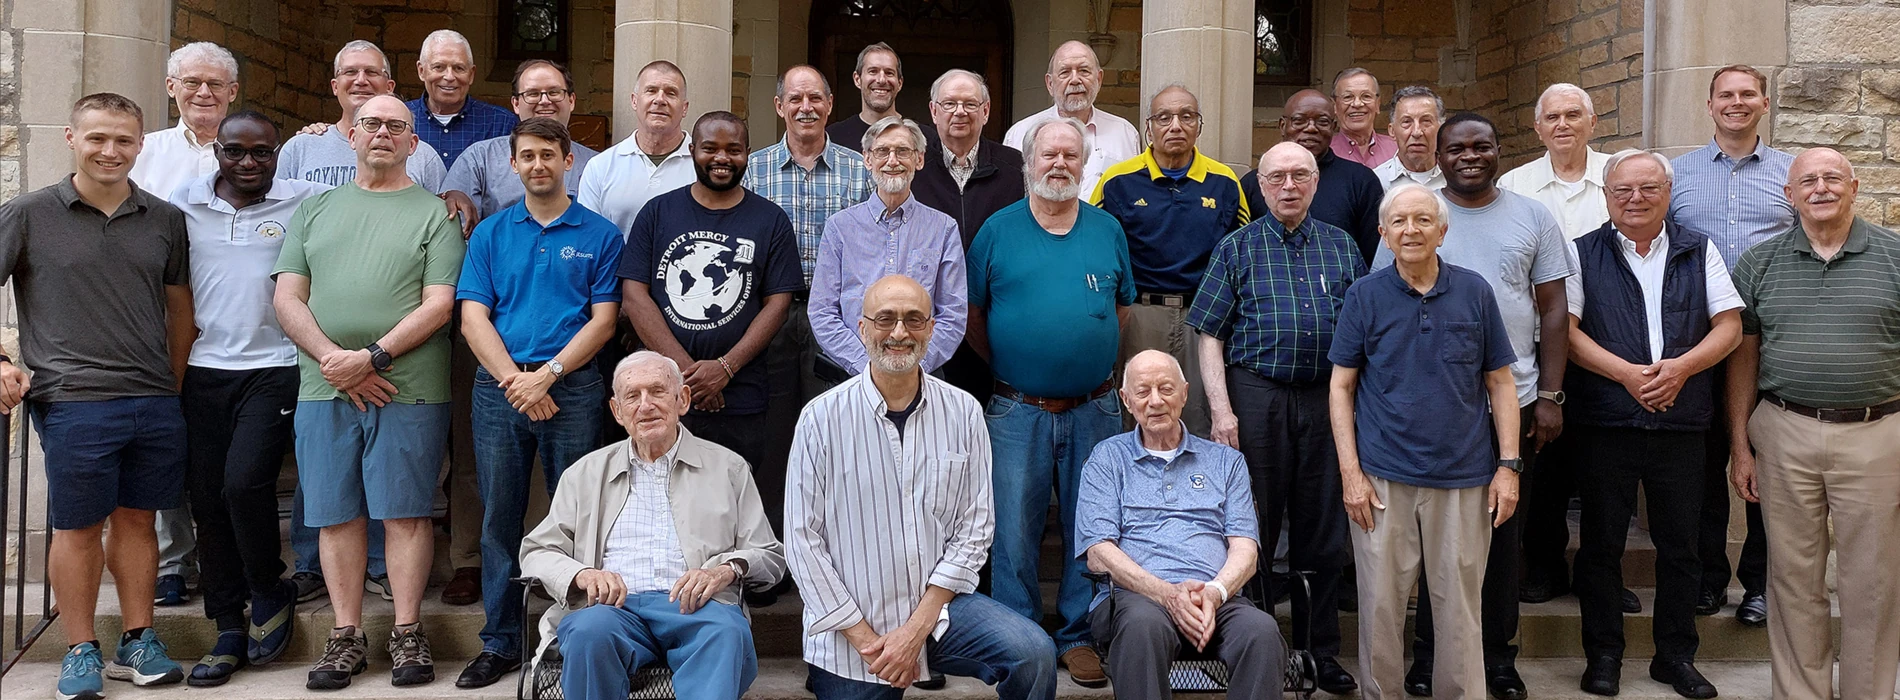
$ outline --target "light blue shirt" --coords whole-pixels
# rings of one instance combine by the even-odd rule
[[[510,147],[511,136],[501,136],[475,143],[464,150],[447,173],[444,189],[464,192],[476,203],[480,217],[484,219],[525,199],[526,191],[520,177],[513,169]],[[573,157],[571,168],[564,173],[564,184],[570,197],[578,196],[581,178],[586,165],[598,152],[580,143],[572,143],[570,151]]]
[[[960,234],[955,219],[921,203],[913,196],[888,213],[882,200],[876,197],[841,211],[826,221],[807,306],[812,330],[825,355],[852,375],[864,370],[869,358],[857,331],[865,291],[881,277],[896,274],[907,276],[921,284],[932,301],[935,326],[922,363],[925,372],[935,371],[948,360],[964,337],[967,312],[967,276]]]
[[[1797,214],[1783,192],[1794,156],[1770,147],[1758,138],[1754,152],[1738,160],[1726,155],[1713,140],[1706,146],[1672,159],[1674,174],[1669,215],[1678,226],[1709,236],[1729,269],[1734,269],[1742,253],[1753,246],[1793,227]]]

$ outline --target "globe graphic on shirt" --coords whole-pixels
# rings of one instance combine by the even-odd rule
[[[666,289],[673,311],[686,319],[703,322],[725,318],[738,302],[744,289],[744,276],[733,271],[734,250],[722,244],[705,241],[694,241],[684,247],[683,251],[675,250],[673,259],[666,263]]]

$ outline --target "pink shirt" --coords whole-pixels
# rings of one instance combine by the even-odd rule
[[[1331,143],[1331,150],[1339,157],[1359,163],[1370,168],[1374,168],[1395,156],[1397,151],[1397,143],[1389,136],[1375,132],[1369,149],[1361,150],[1343,131],[1335,134]]]

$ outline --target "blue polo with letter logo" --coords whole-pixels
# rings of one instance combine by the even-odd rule
[[[617,273],[623,242],[620,230],[609,220],[577,204],[571,204],[561,216],[545,227],[533,218],[523,201],[481,221],[471,235],[456,296],[458,301],[475,301],[490,308],[490,317],[513,360],[519,364],[551,360],[589,322],[592,304],[621,301]]]

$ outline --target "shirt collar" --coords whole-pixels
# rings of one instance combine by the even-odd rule
[[[504,211],[505,220],[516,224],[533,223],[539,227],[539,222],[534,220],[532,214],[528,209],[525,198]],[[545,228],[551,229],[557,226],[579,226],[579,205],[571,201],[569,205],[555,221],[549,223]]]
[[[169,130],[179,132],[181,138],[184,144],[188,147],[195,150],[203,150],[209,148],[213,142],[210,141],[201,143],[198,140],[195,132],[191,130],[181,118],[177,124]]]
[[[1208,163],[1212,160],[1205,157],[1196,147],[1193,151],[1185,177],[1198,182],[1204,182],[1208,171]],[[1142,152],[1140,156],[1151,180],[1161,180],[1166,177],[1154,156],[1153,147],[1151,146]]]
[[[982,144],[980,136],[972,146],[967,154],[955,154],[946,143],[941,146],[945,164],[950,167],[958,167],[955,162],[960,159],[969,161],[967,167],[975,168],[978,162],[977,156]]]
[[[1636,243],[1626,235],[1612,221],[1610,225],[1615,234],[1615,239],[1621,249],[1628,253],[1636,253]],[[1650,255],[1656,255],[1659,251],[1666,255],[1669,247],[1669,239],[1668,226],[1665,225],[1664,230],[1651,242]],[[1638,256],[1648,260],[1650,256]]]
[[[1531,181],[1529,185],[1535,191],[1561,182],[1554,170],[1554,161],[1551,154],[1547,152],[1530,165],[1527,174]],[[1602,167],[1608,156],[1586,146],[1586,165],[1580,182],[1591,184],[1601,188],[1603,184],[1602,179]]]
[[[812,170],[816,172],[821,169],[829,170],[834,169],[832,161],[837,158],[834,149],[842,149],[826,135],[825,147],[820,151]],[[779,160],[775,163],[770,163],[772,170],[781,170],[790,165],[796,164],[789,149],[789,134],[776,144],[777,152],[772,155]]]
[[[1181,440],[1176,449],[1177,453],[1175,461],[1190,453],[1198,453],[1204,450],[1205,446],[1197,442],[1199,439],[1188,431],[1183,421],[1181,427]],[[1141,436],[1142,429],[1138,426],[1129,433],[1136,448],[1140,453],[1136,460],[1152,457]]]
[[[1298,225],[1290,229],[1268,211],[1260,220],[1268,231],[1274,233],[1283,241],[1290,242],[1303,238],[1311,229],[1312,218],[1310,213],[1302,219]]]
[[[638,131],[634,132],[613,147],[612,152],[617,155],[624,156],[635,156],[645,159],[647,155],[638,144],[637,137]],[[681,130],[682,138],[679,144],[672,152],[667,155],[666,160],[681,156],[690,157],[691,153],[690,135]]]
[[[1432,288],[1422,295],[1412,288],[1399,272],[1395,261],[1391,268],[1392,272],[1390,278],[1393,284],[1407,294],[1415,297],[1420,296],[1427,298],[1437,297],[1447,292],[1451,266],[1439,254],[1438,259],[1439,271]]]
[[[678,427],[678,434],[674,443],[655,464],[670,468],[675,465],[679,466],[698,467],[704,458],[703,449],[695,443],[689,430],[683,424]],[[637,450],[631,437],[626,441],[627,449],[627,458],[622,464],[622,468],[631,468],[640,463]]]
[[[1849,233],[1840,250],[1840,254],[1856,254],[1865,252],[1868,246],[1869,234],[1867,230],[1868,224],[1861,218],[1856,216],[1853,221]],[[1793,232],[1793,244],[1796,249],[1818,259],[1819,257],[1814,250],[1802,224],[1797,218]]]
[[[75,174],[69,174],[59,182],[54,191],[56,197],[68,210],[83,202],[74,184]],[[130,196],[119,206],[122,211],[128,204],[138,210],[143,211],[149,208],[149,198],[156,199],[156,197],[147,193],[141,188],[134,184]],[[109,218],[119,213],[117,212],[103,212]],[[85,205],[91,209],[90,204]]]
[[[906,192],[906,199],[897,206],[887,212],[884,207],[883,200],[875,192],[865,201],[875,203],[871,206],[876,207],[873,217],[880,223],[887,223],[890,218],[894,218],[901,223],[909,221],[915,215],[916,198],[913,192]]]
[[[1741,160],[1751,160],[1762,161],[1771,149],[1763,138],[1758,135],[1756,139],[1756,146],[1750,153]],[[1718,142],[1712,137],[1707,146],[1710,152],[1709,157],[1710,162],[1719,162],[1728,155],[1722,150]]]
[[[888,404],[872,379],[872,374],[868,367],[850,380],[859,384],[856,389],[861,402],[875,410],[877,416],[881,416],[891,410]],[[927,387],[933,379],[927,374],[923,373],[920,367],[917,371],[921,374],[916,397],[912,401],[910,408],[913,414],[927,406]]]
[[[188,204],[212,207],[220,207],[235,210],[216,196],[215,183],[220,174],[216,171],[188,180],[184,200]],[[263,198],[268,201],[284,201],[295,197],[294,186],[284,178],[273,179],[273,185]]]

